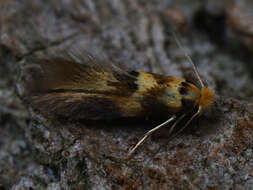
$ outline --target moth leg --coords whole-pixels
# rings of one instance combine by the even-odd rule
[[[201,113],[201,109],[199,109],[187,122],[180,130],[176,132],[176,135],[175,133],[173,137],[175,137],[179,134],[189,125],[191,121],[195,118]]]
[[[144,136],[134,147],[128,154],[128,158],[130,158],[143,143],[146,139],[156,131],[165,126],[172,121],[176,119],[176,116],[175,115],[173,116],[161,124],[152,129],[145,134]]]
[[[171,134],[173,131],[176,125],[184,118],[186,114],[183,114],[183,115],[179,117],[175,123],[171,126],[168,134]]]
[[[182,122],[182,119],[187,115],[185,114],[184,114],[180,116],[173,124],[170,128],[168,134],[171,135],[171,134],[173,131],[175,127],[176,125],[177,127],[177,125],[181,120]],[[157,154],[158,153],[159,153],[163,145],[160,145],[159,149],[153,154],[152,158],[150,158],[150,160],[148,162],[149,164],[150,162]],[[175,136],[170,136],[169,138],[168,142],[169,141]]]

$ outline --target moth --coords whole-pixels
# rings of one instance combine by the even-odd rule
[[[129,153],[131,157],[145,140],[148,137],[156,131],[170,123],[174,122],[170,129],[169,133],[171,133],[178,122],[194,110],[198,110],[188,121],[185,126],[189,124],[191,120],[202,113],[202,111],[213,105],[213,91],[209,88],[205,87],[199,76],[195,67],[194,68],[201,84],[201,88],[181,78],[160,75],[147,72],[121,69],[105,61],[98,60],[89,54],[79,49],[78,51],[69,51],[67,56],[33,60],[32,63],[22,67],[21,72],[21,76],[17,88],[19,93],[24,100],[26,102],[42,114],[49,117],[53,116],[56,117],[71,118],[71,120],[113,120],[121,118],[146,117],[158,117],[163,116],[168,119],[164,122],[147,132],[144,136],[134,147]]]

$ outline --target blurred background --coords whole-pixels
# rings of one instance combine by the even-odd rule
[[[129,180],[127,186],[121,185],[127,183],[121,175],[123,170],[118,171],[120,176],[111,178],[107,170],[115,172],[115,168],[111,166],[105,169],[105,176],[91,178],[96,172],[84,159],[80,162],[69,160],[60,166],[55,162],[64,159],[62,148],[57,147],[58,145],[47,144],[41,139],[41,130],[46,137],[44,128],[37,123],[34,129],[30,123],[31,118],[26,107],[15,93],[15,85],[19,71],[19,64],[27,58],[34,55],[53,54],[60,49],[65,49],[76,44],[90,44],[101,52],[102,56],[116,64],[139,70],[195,80],[191,66],[185,56],[184,51],[191,57],[205,83],[215,91],[217,97],[232,98],[231,102],[226,104],[226,109],[218,108],[224,111],[231,110],[235,102],[250,105],[253,99],[253,53],[253,1],[249,0],[236,1],[222,0],[138,0],[105,0],[101,1],[85,0],[6,0],[0,2],[0,190],[12,189],[131,189],[154,189],[158,188],[199,189],[221,189],[225,187],[233,189],[249,189],[253,187],[253,180],[248,181],[243,173],[241,177],[233,178],[231,171],[228,170],[230,178],[226,179],[222,177],[218,180],[210,177],[208,182],[203,176],[197,182],[192,179],[183,180],[183,175],[177,177],[178,181],[174,183],[174,177],[162,174],[149,177],[142,176],[138,182]],[[178,47],[172,34],[174,31],[183,45],[184,52]],[[44,153],[43,162],[38,161],[34,155]],[[54,143],[64,144],[64,139],[57,139]],[[241,113],[249,108],[237,107]],[[252,172],[252,162],[247,168]],[[248,140],[244,148],[251,144]],[[49,138],[55,139],[50,132]],[[252,152],[248,157],[252,160]],[[140,131],[137,138],[144,132]],[[144,181],[150,181],[149,185]],[[252,133],[250,122],[249,127]],[[127,149],[128,145],[123,148]]]

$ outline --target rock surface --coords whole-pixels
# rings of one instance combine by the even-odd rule
[[[24,190],[29,189],[43,190],[74,189],[221,189],[253,189],[253,106],[252,102],[253,98],[252,36],[251,19],[253,15],[249,12],[253,6],[251,1],[247,1],[220,3],[220,1],[183,0],[177,1],[135,1],[131,0],[119,1],[112,0],[96,1],[61,1],[6,0],[1,6],[0,15],[0,189]],[[106,58],[114,62],[131,68],[180,77],[193,78],[191,67],[180,48],[178,48],[171,34],[172,29],[177,32],[187,52],[193,59],[203,79],[216,93],[215,105],[194,122],[178,137],[168,141],[168,128],[162,129],[148,140],[132,159],[125,161],[128,151],[147,130],[155,126],[156,122],[123,122],[62,123],[56,120],[48,120],[24,105],[14,92],[20,64],[30,56],[52,53],[77,43],[85,44],[89,43],[101,50]]]

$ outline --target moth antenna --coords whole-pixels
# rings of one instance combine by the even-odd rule
[[[172,31],[173,36],[178,46],[183,52],[186,57],[191,64],[196,75],[197,75],[198,79],[200,82],[202,88],[205,87],[205,86],[202,80],[201,79],[201,78],[197,70],[197,69],[194,64],[191,58],[186,52],[177,36],[176,35],[174,31]]]

